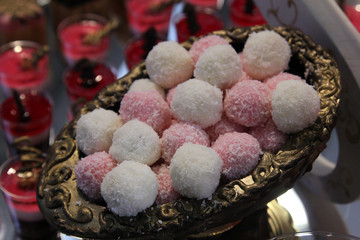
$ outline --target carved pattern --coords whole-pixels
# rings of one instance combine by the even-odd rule
[[[115,215],[107,210],[104,203],[95,203],[90,201],[78,191],[72,170],[79,158],[80,153],[76,146],[75,137],[76,123],[80,115],[100,107],[116,110],[119,106],[122,98],[134,80],[147,77],[145,63],[140,63],[127,75],[100,91],[94,100],[86,104],[72,122],[64,127],[51,148],[47,164],[41,177],[39,189],[39,205],[47,220],[67,234],[91,238],[115,238],[156,237],[160,238],[181,237],[191,234],[202,232],[207,228],[212,228],[245,217],[292,187],[296,180],[308,170],[318,155],[324,148],[334,126],[335,114],[339,104],[340,86],[340,76],[335,62],[323,48],[317,45],[308,37],[299,31],[281,27],[256,26],[248,28],[236,28],[213,32],[228,40],[237,51],[241,51],[248,36],[251,32],[271,29],[282,35],[290,44],[292,51],[294,65],[290,71],[306,70],[303,77],[316,88],[321,98],[321,109],[319,117],[314,125],[298,133],[290,135],[285,145],[275,154],[264,152],[259,164],[249,176],[221,185],[213,195],[211,199],[197,200],[184,198],[177,201],[149,208],[134,217],[120,217]],[[191,38],[181,45],[188,49],[197,38]],[[76,205],[77,201],[81,201],[81,206]]]

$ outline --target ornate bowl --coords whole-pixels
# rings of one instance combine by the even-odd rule
[[[313,162],[325,147],[335,123],[336,110],[339,104],[340,88],[340,77],[336,62],[331,57],[323,48],[312,41],[308,36],[297,30],[280,27],[257,26],[248,28],[235,28],[213,32],[228,40],[238,52],[242,51],[245,42],[251,32],[269,29],[274,30],[288,40],[292,50],[292,56],[289,66],[289,72],[300,76],[316,89],[321,99],[321,110],[315,124],[295,134],[289,135],[287,142],[276,154],[265,152],[262,156],[260,162],[251,174],[241,179],[235,180],[221,186],[216,190],[211,199],[198,200],[183,198],[177,201],[148,208],[134,217],[119,217],[108,210],[105,203],[89,201],[77,188],[73,169],[79,159],[85,155],[78,148],[75,139],[77,121],[80,115],[100,107],[117,111],[122,98],[134,80],[147,77],[144,61],[130,71],[127,75],[101,90],[95,98],[83,107],[73,121],[64,126],[49,151],[48,157],[39,182],[38,195],[39,206],[46,219],[61,232],[85,238],[108,239],[121,238],[180,238],[202,232],[237,221],[266,206],[266,204],[292,187],[298,178],[311,169]],[[182,44],[188,50],[196,38],[191,38]]]

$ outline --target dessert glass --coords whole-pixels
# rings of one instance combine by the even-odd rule
[[[263,17],[260,11],[252,0],[233,0],[230,4],[230,19],[232,23],[233,26],[247,27],[266,24],[266,20]]]

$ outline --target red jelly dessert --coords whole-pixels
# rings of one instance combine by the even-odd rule
[[[65,83],[68,95],[71,101],[75,101],[81,98],[85,100],[85,101],[89,101],[103,88],[116,80],[115,76],[112,72],[105,64],[88,60],[89,59],[80,59],[65,75]]]
[[[359,5],[344,4],[344,10],[349,19],[357,30],[359,33],[360,31],[360,9]]]
[[[0,81],[5,95],[10,95],[9,89],[15,89],[20,92],[44,88],[44,84],[45,85],[48,78],[48,56],[46,55],[40,59],[37,63],[35,67],[29,67],[27,68],[23,67],[22,62],[26,59],[31,59],[32,54],[41,48],[39,44],[29,41],[15,41],[3,46],[0,50]]]
[[[110,40],[109,36],[105,36],[100,39],[98,43],[88,43],[83,39],[89,34],[97,32],[103,29],[106,23],[105,19],[99,16],[92,14],[87,14],[83,15],[78,15],[69,18],[60,23],[58,30],[58,35],[60,39],[62,51],[69,65],[71,65],[82,58],[87,58],[99,61],[104,61],[106,57],[110,44]]]
[[[235,0],[231,3],[230,8],[230,18],[234,26],[249,27],[247,26],[261,25],[266,24],[266,21],[257,7],[252,0]]]

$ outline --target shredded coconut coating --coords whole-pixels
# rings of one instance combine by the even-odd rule
[[[305,82],[305,80],[301,79],[301,77],[290,73],[282,72],[272,77],[265,79],[263,82],[267,85],[271,92],[275,89],[277,84],[282,81],[289,80],[301,80]]]
[[[121,120],[118,114],[110,110],[99,108],[85,114],[80,117],[77,123],[76,130],[76,141],[78,145],[79,149],[87,155],[97,152],[108,151],[112,143],[113,134],[122,124]]]
[[[160,158],[161,150],[160,139],[156,132],[148,125],[136,119],[126,122],[122,127],[115,131],[113,138],[113,142],[109,150],[110,155],[118,162],[129,161],[134,161],[149,165],[153,164]]]
[[[291,55],[291,51],[290,47],[288,43],[282,36],[277,33],[273,31],[265,30],[267,31],[255,32],[250,34],[244,46],[243,53],[243,68],[246,73],[253,78],[259,80],[263,80],[267,78],[277,74],[287,69],[288,65]]]
[[[150,126],[160,135],[164,129],[165,129],[170,125],[170,121],[172,117],[172,113],[169,106],[166,102],[157,92],[153,91],[137,92],[130,92],[126,93],[121,102],[119,111],[121,119],[125,122],[133,119],[137,119],[144,122]]]
[[[158,191],[158,184],[156,175],[149,166],[138,162],[128,161],[124,161],[116,167],[111,170],[105,177],[101,185],[101,193],[109,209],[116,215],[128,217],[135,216],[140,212],[151,206],[155,201]]]
[[[190,122],[199,125],[203,128],[209,127],[214,124],[221,119],[223,109],[222,96],[222,91],[218,88],[204,81],[196,79],[191,79],[177,86],[171,103],[171,109],[176,119],[180,121]]]
[[[212,147],[220,156],[223,162],[222,173],[228,180],[232,180],[239,179],[247,175],[255,168],[259,161],[262,153],[259,142],[254,137],[247,133],[240,133],[234,132],[222,135],[215,141]]]
[[[170,174],[174,188],[182,195],[191,198],[202,199],[211,197],[219,183],[221,173],[222,163],[220,156],[212,149],[203,145],[188,143],[186,143],[178,149],[171,160],[170,169]]]
[[[194,74],[195,78],[208,82],[212,85],[224,90],[224,89],[229,88],[237,82],[240,78],[242,74],[240,59],[240,57],[232,46],[228,44],[229,45],[215,45],[208,48],[201,54],[195,66]]]
[[[209,146],[210,142],[209,138],[205,131],[199,126],[194,124],[188,123],[177,123],[172,125],[167,129],[163,133],[161,138],[162,152],[162,156],[165,161],[170,162],[170,161],[177,149],[187,142],[204,145],[205,146]]]
[[[250,129],[249,133],[253,136],[259,141],[261,149],[264,151],[269,151],[273,153],[277,152],[283,145],[286,141],[288,136],[279,130],[278,130],[275,124],[272,120],[273,119],[269,119],[265,124],[260,126],[254,127]]]
[[[164,164],[160,165],[156,172],[155,171],[157,177],[159,188],[158,194],[156,198],[155,203],[159,205],[162,204],[174,201],[180,198],[181,195],[176,191],[172,184],[172,181],[170,175],[170,170],[168,165]]]
[[[226,115],[230,120],[247,127],[252,127],[260,125],[267,121],[271,116],[271,98],[270,91],[265,84],[259,81],[255,80],[244,80],[239,82],[228,91],[225,97],[224,104],[224,108]]]
[[[320,108],[320,99],[315,89],[310,85],[302,81],[294,80],[289,80],[287,81],[283,81],[278,83],[272,95],[272,118],[278,129],[285,133],[292,133],[297,132],[313,124],[317,119]]]
[[[104,152],[97,152],[80,159],[75,166],[74,171],[76,178],[76,184],[79,189],[81,189],[86,196],[93,200],[101,199],[101,184],[106,174],[113,169],[116,165],[116,163],[112,157],[108,153]]]
[[[193,73],[194,65],[193,61],[189,52],[178,43],[174,41],[163,41],[154,46],[152,50],[149,53],[145,60],[146,69],[150,79],[156,83],[164,88],[171,88],[182,82],[186,81],[191,77]]]
[[[171,106],[171,102],[173,98],[173,96],[175,92],[176,86],[168,90],[166,97],[166,100],[169,106]]]
[[[135,91],[157,91],[165,100],[165,92],[163,88],[149,79],[147,78],[143,78],[137,80],[132,83],[128,91],[128,92]]]
[[[195,65],[199,57],[205,50],[211,46],[218,45],[230,45],[228,41],[225,39],[219,36],[215,35],[207,35],[194,42],[191,47],[189,51],[190,55],[191,55]]]

